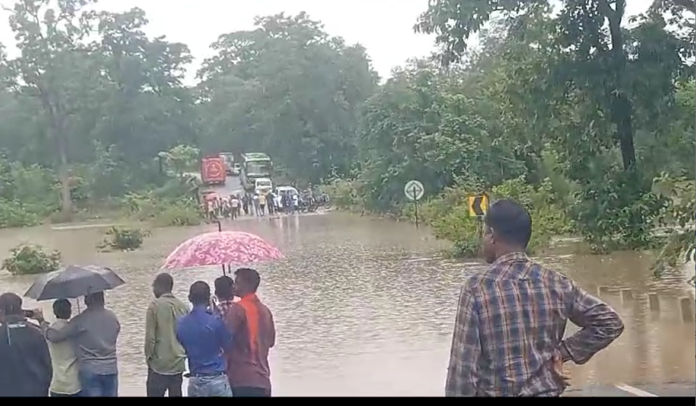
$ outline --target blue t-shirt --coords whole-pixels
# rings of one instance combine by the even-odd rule
[[[192,375],[212,375],[225,372],[225,361],[223,355],[223,351],[230,348],[232,344],[232,336],[221,318],[203,306],[194,306],[190,313],[180,318],[177,323],[176,334],[186,353],[188,359],[189,371]]]

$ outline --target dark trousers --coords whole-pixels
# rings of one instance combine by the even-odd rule
[[[146,387],[147,397],[164,397],[166,392],[169,397],[182,397],[183,374],[181,373],[173,375],[167,375],[159,374],[148,367],[148,373]]]
[[[262,388],[252,387],[232,387],[233,397],[271,397],[271,390]]]

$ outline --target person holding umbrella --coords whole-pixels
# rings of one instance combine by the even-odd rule
[[[0,397],[47,397],[53,373],[51,362],[51,358],[47,344],[39,328],[26,320],[25,313],[22,309],[22,299],[14,293],[5,293],[0,296]]]
[[[115,314],[105,307],[104,291],[89,294],[84,297],[84,302],[87,307],[85,311],[76,316],[60,329],[50,326],[44,319],[40,311],[35,312],[34,317],[40,324],[47,340],[53,343],[58,343],[69,341],[76,345],[80,380],[83,396],[92,397],[118,397],[118,371],[116,347],[118,336],[120,332],[120,324]]]

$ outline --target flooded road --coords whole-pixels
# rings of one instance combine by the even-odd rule
[[[255,233],[276,244],[287,255],[285,261],[257,266],[262,276],[261,297],[275,314],[279,341],[271,356],[274,395],[442,395],[459,287],[469,274],[483,268],[483,264],[438,260],[443,245],[423,230],[417,232],[412,225],[339,214],[327,214],[238,221],[224,227]],[[564,256],[540,259],[574,278],[583,287],[594,293],[599,285],[632,288],[636,294],[660,292],[663,304],[659,318],[647,312],[643,297],[622,304],[617,295],[606,298],[624,317],[626,331],[617,342],[584,366],[571,368],[572,384],[577,387],[591,384],[693,382],[695,378],[694,323],[682,323],[675,298],[687,294],[682,274],[656,282],[649,274],[650,259],[635,252],[610,256]],[[122,331],[119,341],[121,395],[144,395],[145,368],[142,353],[145,308],[151,299],[150,284],[165,256],[182,241],[201,232],[216,230],[216,225],[187,228],[156,229],[140,251],[128,253],[97,253],[93,247],[102,239],[100,228],[63,230],[37,229],[0,231],[0,253],[22,242],[30,242],[61,250],[65,262],[107,265],[117,270],[128,284],[107,294],[107,303],[121,319]],[[210,282],[221,273],[218,268],[175,272],[175,293],[184,300],[189,284],[198,279]],[[13,291],[23,295],[33,278],[0,276],[0,292]],[[46,314],[50,315],[50,305],[42,304]]]

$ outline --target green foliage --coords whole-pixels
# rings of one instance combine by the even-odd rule
[[[33,213],[25,206],[21,203],[13,200],[9,200],[2,199],[0,202],[0,227],[5,228],[9,228],[35,226],[41,223],[42,219],[37,213]]]
[[[574,231],[574,224],[565,213],[565,202],[559,199],[553,188],[550,179],[544,179],[537,187],[527,184],[522,177],[509,180],[500,185],[493,188],[490,196],[495,199],[512,199],[523,205],[530,212],[533,226],[533,235],[529,247],[530,251],[537,252],[548,247],[552,236],[568,235]]]
[[[154,224],[161,227],[170,226],[192,226],[200,224],[203,216],[201,209],[192,203],[188,202],[180,202],[171,204],[165,205],[160,213],[153,218]]]
[[[335,179],[328,184],[323,186],[323,190],[330,198],[333,205],[340,209],[352,211],[357,211],[364,210],[365,206],[361,194],[361,188],[357,181],[353,181],[341,179]]]
[[[202,217],[201,209],[191,194],[190,181],[184,178],[176,178],[160,189],[143,193],[130,193],[124,197],[122,203],[127,215],[141,221],[149,221],[158,226],[187,226],[200,224]]]
[[[467,196],[481,193],[480,190],[463,187],[447,188],[440,196],[425,203],[420,211],[423,219],[431,226],[436,237],[452,241],[454,245],[453,255],[463,257],[475,257],[481,250],[482,236],[481,219],[469,216]],[[556,200],[549,181],[545,180],[540,186],[536,187],[529,185],[521,178],[516,178],[504,182],[491,190],[490,197],[493,201],[499,199],[512,199],[520,203],[528,209],[532,218],[533,226],[533,235],[528,248],[531,253],[538,253],[549,247],[551,236],[567,234],[572,231],[572,224],[565,215],[563,209]]]
[[[481,253],[482,234],[481,219],[474,217],[470,217],[468,212],[467,197],[475,189],[456,187],[446,189],[441,195],[425,203],[419,213],[426,223],[430,225],[436,237],[453,242],[452,256],[472,258]]]
[[[652,13],[637,17],[631,28],[623,28],[625,2],[595,1],[596,7],[584,7],[582,2],[562,1],[557,14],[543,1],[493,1],[447,0],[431,2],[417,29],[437,35],[436,41],[444,46],[446,67],[429,60],[414,61],[396,73],[366,104],[360,127],[359,164],[355,176],[362,189],[368,211],[400,211],[404,182],[415,178],[425,183],[427,196],[434,197],[451,188],[477,191],[486,190],[523,201],[530,208],[540,236],[577,231],[598,251],[654,247],[653,228],[665,201],[650,191],[650,183],[662,168],[693,179],[694,136],[693,79],[689,73],[693,68],[693,47],[684,37],[667,29],[662,13]],[[448,221],[438,227],[443,238],[454,239],[458,229],[472,227],[454,212],[457,202],[443,214]],[[481,48],[472,51],[465,48],[467,38],[478,31],[481,35]],[[463,251],[472,253],[474,239],[463,245]],[[488,21],[498,15],[500,20]]]
[[[10,250],[10,257],[3,260],[2,268],[14,275],[25,275],[46,273],[58,270],[60,266],[61,255],[57,250],[50,253],[45,253],[43,249],[39,246],[31,245],[21,245]]]
[[[0,158],[0,200],[0,228],[33,226],[39,224],[59,208],[60,204],[57,179],[51,171],[36,165],[25,166],[16,162],[10,162],[3,158]]]
[[[103,249],[107,248],[125,251],[131,251],[139,248],[143,245],[144,238],[149,236],[150,232],[146,230],[125,228],[116,227],[112,227],[106,231],[104,241],[98,248]]]
[[[694,241],[696,230],[694,221],[696,213],[696,183],[692,180],[683,177],[675,178],[663,173],[660,177],[656,178],[653,185],[653,191],[668,200],[660,213],[659,224],[669,230],[664,245],[660,251],[654,268],[656,275],[660,275],[667,267],[673,268],[688,261],[693,257],[695,248]]]
[[[164,160],[167,167],[173,171],[176,175],[181,176],[188,172],[193,172],[198,170],[200,153],[200,149],[187,145],[177,145],[170,149],[169,151],[161,153],[158,156]]]

